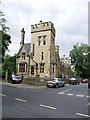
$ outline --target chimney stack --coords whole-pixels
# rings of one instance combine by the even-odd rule
[[[55,47],[55,51],[59,53],[59,46],[57,44]]]
[[[22,28],[21,33],[21,40],[20,44],[21,48],[23,44],[24,46],[24,41],[25,33],[24,28]]]

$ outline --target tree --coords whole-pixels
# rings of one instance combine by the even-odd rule
[[[15,74],[16,70],[16,55],[12,56],[8,55],[7,54],[4,60],[2,68],[3,68],[2,71],[2,77],[5,77],[5,73],[7,69],[10,76],[13,71]]]
[[[90,61],[89,63],[90,59],[90,46],[89,46],[86,44],[81,44],[80,47],[77,43],[76,45],[74,45],[72,50],[70,51],[70,55],[69,55],[71,58],[71,64],[74,65],[75,69],[75,74],[81,77],[85,78],[87,78],[85,77],[90,78],[90,71],[89,73],[90,69]]]
[[[1,42],[0,43],[0,49],[1,47],[0,54],[0,58],[2,58],[2,62],[4,59],[4,58],[6,50],[8,50],[8,47],[11,42],[10,38],[12,38],[10,36],[7,32],[9,31],[9,27],[6,27],[6,22],[7,22],[5,18],[4,19],[5,14],[4,16],[3,12],[0,11],[0,30],[1,28],[0,33],[0,41],[3,41]],[[3,56],[1,56],[1,55],[2,55]]]

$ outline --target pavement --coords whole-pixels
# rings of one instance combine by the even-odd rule
[[[5,80],[1,80],[3,81],[0,81],[0,85],[4,85],[5,86],[18,88],[31,89],[29,88],[36,89],[42,89],[47,87],[45,86],[34,86],[29,84],[23,83],[17,83],[13,84]]]

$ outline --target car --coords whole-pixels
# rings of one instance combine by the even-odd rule
[[[88,88],[90,88],[90,79],[88,82]]]
[[[52,80],[48,81],[47,82],[47,87],[56,87],[56,88],[60,87],[64,87],[65,86],[65,82],[60,78],[52,78]]]
[[[78,78],[71,78],[69,82],[70,85],[75,85],[80,84],[80,83]]]
[[[82,79],[81,82],[82,83],[88,83],[88,79],[84,78],[86,79]]]
[[[16,75],[12,75],[8,78],[8,82],[13,83],[21,83],[21,79],[20,76]]]

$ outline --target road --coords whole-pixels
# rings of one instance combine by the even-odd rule
[[[88,109],[90,105],[89,99],[88,90],[87,84],[82,84],[78,85],[66,85],[65,87],[59,88],[52,88],[34,89],[30,89],[16,88],[4,86],[2,88],[2,93],[0,93],[0,96],[2,96],[2,117],[5,118],[85,118],[90,117],[88,114]]]

